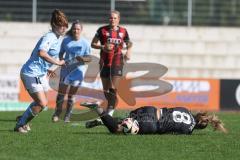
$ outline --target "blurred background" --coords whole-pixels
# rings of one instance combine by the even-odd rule
[[[79,19],[84,22],[91,23],[101,23],[106,22],[109,10],[115,8],[121,12],[123,18],[121,23],[134,24],[146,24],[184,26],[188,25],[191,26],[239,26],[240,24],[239,16],[240,0],[230,0],[226,1],[222,0],[20,0],[7,0],[9,1],[0,0],[0,9],[1,13],[0,20],[3,21],[37,22],[49,22],[49,15],[54,8],[59,8],[64,10],[68,15],[70,20]]]
[[[56,8],[62,9],[66,14],[71,22],[77,19],[83,22],[84,28],[83,34],[90,42],[93,37],[97,29],[102,25],[108,23],[108,17],[109,11],[115,9],[121,11],[121,24],[128,29],[130,37],[134,44],[132,56],[130,63],[149,62],[163,64],[169,69],[164,78],[173,84],[174,88],[173,92],[160,99],[154,99],[157,101],[161,100],[161,105],[185,105],[192,109],[225,110],[236,110],[240,109],[240,47],[239,43],[240,39],[240,0],[128,0],[6,0],[0,0],[0,72],[2,75],[0,79],[0,85],[2,89],[0,92],[0,109],[7,110],[13,105],[7,102],[15,102],[19,105],[22,101],[21,96],[22,91],[19,82],[19,71],[22,65],[28,58],[38,39],[50,29],[50,20],[51,12]],[[97,50],[93,50],[93,54],[97,56],[99,54]]]

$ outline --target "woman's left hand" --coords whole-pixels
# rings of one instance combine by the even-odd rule
[[[126,61],[130,60],[130,56],[127,52],[124,56],[124,60]]]
[[[51,78],[57,77],[56,76],[56,72],[55,74],[54,70],[48,70],[47,72],[47,76]]]

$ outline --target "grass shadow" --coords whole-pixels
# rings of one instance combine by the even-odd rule
[[[9,132],[13,133],[15,131],[12,129],[3,129],[1,130],[0,128],[0,132]]]
[[[107,135],[111,133],[103,132],[105,131],[101,132],[96,132],[84,131],[80,131],[78,132],[72,132],[72,134],[76,134],[87,135]]]
[[[16,122],[16,120],[14,119],[0,119],[0,122]]]

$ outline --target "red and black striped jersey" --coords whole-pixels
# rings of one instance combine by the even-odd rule
[[[130,41],[128,33],[126,29],[120,26],[119,25],[117,30],[110,29],[112,28],[108,25],[105,26],[101,27],[97,30],[97,32],[95,36],[96,37],[100,40],[101,45],[111,44],[115,47],[114,48],[113,50],[108,52],[101,50],[100,55],[100,63],[101,65],[110,67],[113,66],[119,66],[123,65],[123,58],[122,51],[124,43],[126,43]]]

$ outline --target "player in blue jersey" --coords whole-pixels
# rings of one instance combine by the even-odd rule
[[[202,129],[206,128],[209,123],[210,123],[214,130],[218,130],[222,132],[227,133],[227,131],[224,127],[222,122],[218,118],[217,116],[213,115],[209,115],[205,112],[201,112],[193,114],[187,109],[183,107],[165,108],[159,108],[152,106],[144,106],[136,109],[130,112],[127,118],[120,121],[119,122],[108,114],[101,108],[99,103],[81,103],[81,105],[95,110],[97,112],[105,126],[106,126],[111,133],[126,133],[124,129],[126,126],[126,121],[133,121],[129,122],[136,125],[130,125],[128,129],[129,129],[127,133],[138,134],[191,134],[196,129]],[[135,128],[134,132],[130,131]]]
[[[26,110],[18,120],[14,129],[14,131],[22,133],[27,133],[30,129],[26,124],[33,119],[37,115],[47,106],[47,97],[46,95],[49,87],[47,77],[48,70],[52,64],[58,65],[60,66],[65,65],[65,61],[57,59],[60,51],[62,40],[68,27],[68,20],[65,14],[61,10],[55,9],[52,13],[51,22],[51,26],[52,30],[47,33],[43,36],[40,39],[37,43],[30,57],[27,61],[22,67],[20,74],[21,79],[26,89],[33,100]]]
[[[72,109],[74,102],[74,95],[75,95],[83,80],[85,71],[86,71],[86,65],[83,64],[86,62],[92,61],[91,60],[90,54],[91,50],[90,43],[83,37],[81,36],[82,28],[83,30],[82,24],[78,21],[80,20],[76,20],[72,25],[70,30],[67,32],[67,36],[64,38],[59,56],[59,59],[64,59],[66,63],[71,63],[68,65],[61,67],[60,81],[58,93],[56,100],[56,108],[52,118],[53,122],[55,122],[59,121],[59,117],[62,112],[64,97],[67,94],[68,97],[66,105],[66,111],[64,117],[64,121],[66,122],[70,122],[70,118]],[[67,91],[68,87],[69,89],[68,94]]]

